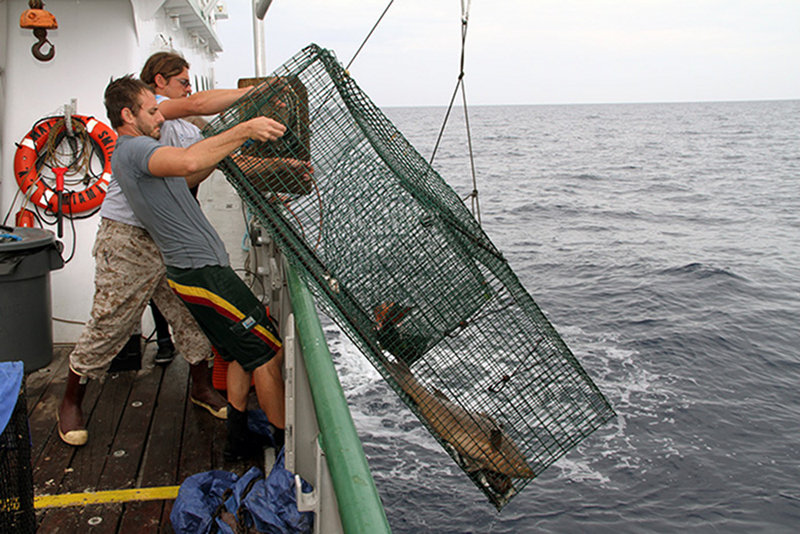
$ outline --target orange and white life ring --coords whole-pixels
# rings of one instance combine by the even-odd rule
[[[63,117],[51,117],[38,122],[19,144],[14,159],[14,174],[21,191],[35,204],[54,213],[58,212],[58,197],[53,188],[40,177],[37,163],[45,146],[52,135],[59,135],[66,131],[66,125]],[[111,175],[111,157],[116,143],[117,135],[110,127],[90,116],[72,115],[74,127],[76,121],[80,123],[97,148],[103,161],[103,171],[92,184],[80,191],[71,191],[63,197],[61,210],[66,216],[92,210],[100,206],[105,196]]]

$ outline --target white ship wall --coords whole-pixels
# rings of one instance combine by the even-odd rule
[[[40,62],[31,55],[31,47],[36,41],[32,30],[19,28],[19,17],[28,6],[27,0],[0,0],[0,143],[0,215],[3,219],[11,209],[7,224],[14,225],[14,215],[22,205],[12,167],[16,145],[39,119],[62,111],[64,105],[77,99],[77,114],[93,116],[108,124],[103,103],[103,92],[110,78],[129,73],[138,74],[145,59],[153,52],[173,48],[184,55],[190,63],[193,85],[213,87],[213,57],[208,41],[183,27],[176,28],[176,22],[166,14],[163,0],[47,0],[44,7],[56,16],[59,28],[48,32],[48,39],[55,45],[55,56],[50,62]],[[75,342],[83,326],[63,321],[82,323],[88,319],[93,292],[94,263],[91,252],[100,218],[96,213],[92,218],[74,221],[77,237],[73,240],[69,221],[64,221],[63,258],[67,258],[75,246],[74,257],[64,268],[51,273],[53,327],[55,343]],[[55,233],[57,228],[46,226]]]

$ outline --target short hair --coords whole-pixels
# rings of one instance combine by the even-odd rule
[[[134,114],[138,113],[141,107],[140,98],[142,92],[147,91],[153,93],[153,89],[139,79],[135,78],[131,73],[115,80],[112,78],[105,91],[104,96],[104,101],[108,118],[113,128],[118,128],[124,124],[120,114],[124,108],[129,108]]]
[[[170,52],[157,52],[150,56],[143,67],[139,78],[145,83],[155,88],[155,81],[156,75],[161,74],[164,78],[168,79],[179,74],[185,69],[189,69],[189,64],[183,57],[176,53]]]

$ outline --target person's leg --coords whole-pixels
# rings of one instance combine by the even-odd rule
[[[101,378],[115,356],[125,344],[136,326],[163,270],[159,271],[160,254],[150,238],[142,229],[104,219],[99,228],[93,252],[96,264],[95,281],[95,291],[90,318],[70,356],[70,368],[67,379],[67,387],[57,413],[59,434],[66,443],[73,445],[85,443],[88,438],[81,406],[86,380]]]
[[[157,285],[152,299],[163,313],[167,320],[173,327],[174,338],[179,352],[190,365],[191,383],[190,402],[205,409],[215,417],[222,419],[227,418],[226,399],[212,386],[212,375],[209,366],[211,354],[211,344],[193,317],[189,310],[167,284],[166,277],[162,277]]]
[[[273,358],[253,371],[255,386],[259,405],[266,415],[272,426],[273,442],[277,450],[283,449],[285,437],[285,386],[283,376],[283,348]]]
[[[224,456],[227,461],[237,461],[248,458],[253,458],[263,451],[263,447],[267,444],[263,437],[252,432],[247,426],[247,404],[251,381],[251,373],[244,370],[238,362],[232,361],[228,365],[227,378],[228,412],[226,445],[224,451]]]
[[[175,358],[175,347],[172,341],[168,321],[161,312],[155,301],[152,298],[149,303],[156,330],[157,345],[158,349],[154,359],[155,364],[168,365]]]
[[[237,411],[245,411],[247,407],[249,393],[251,382],[251,373],[245,371],[239,363],[235,361],[230,361],[228,367],[226,381],[228,403],[234,407]]]
[[[283,348],[273,358],[253,371],[255,386],[259,405],[266,415],[270,423],[279,429],[285,429],[285,392],[283,376]]]
[[[258,436],[248,430],[246,409],[251,377],[250,369],[256,369],[270,361],[281,348],[281,341],[264,305],[229,267],[210,266],[198,269],[185,269],[167,268],[168,283],[183,301],[213,344],[230,363],[227,376],[228,394],[228,441],[226,445],[226,458],[251,456],[261,450],[251,446]],[[276,375],[273,370],[263,377],[262,398]],[[265,401],[274,410],[281,410],[282,403]],[[280,396],[282,397],[283,388],[281,379]],[[283,414],[276,416],[282,423]],[[277,368],[280,377],[280,363]]]

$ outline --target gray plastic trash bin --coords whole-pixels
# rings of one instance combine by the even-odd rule
[[[60,242],[56,241],[53,233],[42,229],[17,227],[0,227],[0,361],[22,360],[26,373],[50,364],[53,354],[53,344],[50,283],[50,271],[61,268],[64,264],[60,254]]]

